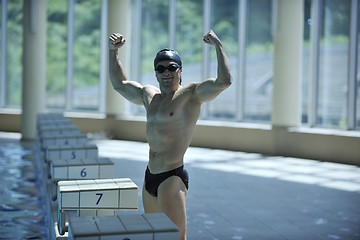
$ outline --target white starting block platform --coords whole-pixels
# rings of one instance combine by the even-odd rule
[[[75,133],[69,133],[71,134],[58,135],[44,136],[46,137],[39,138],[37,146],[37,148],[42,159],[44,158],[46,150],[46,148],[53,146],[63,146],[81,144],[85,144],[89,143],[89,140],[85,134]]]
[[[52,199],[55,200],[57,199],[57,182],[63,180],[71,180],[94,179],[110,179],[114,178],[114,163],[108,158],[92,158],[88,159],[70,159],[72,160],[60,159],[51,161],[50,164],[52,184]]]
[[[45,120],[50,119],[48,120],[53,120],[65,118],[63,114],[61,113],[54,113],[50,112],[48,113],[38,113],[37,115],[37,119],[38,121]]]
[[[73,145],[51,146],[50,145],[47,149],[46,147],[45,157],[45,161],[48,168],[48,178],[52,177],[51,176],[51,162],[57,160],[62,160],[66,159],[67,160],[88,159],[94,159],[98,158],[98,149],[96,145],[92,144],[75,144]]]
[[[39,132],[43,130],[52,126],[53,127],[54,127],[73,126],[73,122],[66,118],[61,118],[63,119],[58,119],[54,120],[50,119],[49,120],[47,119],[39,121],[37,121],[37,132]]]
[[[97,158],[98,156],[98,149],[96,145],[92,144],[74,144],[70,145],[54,146],[49,146],[46,150],[46,155],[45,159],[47,162],[50,161],[61,159],[78,159],[93,158]]]
[[[79,128],[75,126],[74,125],[72,122],[64,122],[58,123],[54,122],[56,123],[50,124],[50,123],[46,125],[40,125],[38,128],[39,133],[42,134],[46,133],[47,132],[52,132],[58,130],[60,130],[60,133],[64,133],[65,134],[67,129],[75,129],[79,130]]]
[[[62,124],[61,125],[53,124],[47,123],[49,124],[43,125],[40,123],[38,123],[36,138],[35,145],[37,149],[41,149],[42,141],[44,138],[65,136],[71,134],[76,134],[80,135],[80,133],[79,129],[70,122],[69,121],[66,125]]]
[[[43,137],[41,140],[41,149],[44,150],[45,150],[45,148],[56,145],[59,146],[70,145],[81,144],[85,144],[89,142],[89,140],[85,134],[73,133],[69,133],[71,134],[56,135]]]
[[[60,235],[65,233],[66,211],[76,211],[76,216],[86,215],[96,216],[100,214],[103,215],[114,215],[116,210],[137,210],[138,206],[138,187],[130,178],[120,178],[116,179],[105,179],[85,180],[63,181],[58,181],[58,226]],[[100,210],[108,210],[106,211],[98,211]]]
[[[38,131],[46,130],[47,128],[58,127],[64,127],[73,125],[72,121],[66,118],[61,118],[63,119],[57,119],[55,120],[51,119],[47,120],[49,119],[42,120],[37,122],[37,127]]]
[[[53,160],[50,164],[51,168],[51,178],[53,181],[68,180],[94,179],[104,179],[113,178],[114,174],[114,163],[108,158],[86,158],[82,159],[72,159],[68,160],[64,159]]]
[[[116,216],[94,217],[74,217],[70,218],[68,240],[75,240],[86,239],[89,240],[137,240],[174,240],[179,239],[179,232],[177,226],[163,213],[150,213],[152,214]]]
[[[64,126],[55,126],[49,125],[51,126],[45,126],[40,130],[39,131],[39,136],[40,138],[49,136],[60,135],[64,135],[74,133],[80,133],[80,132],[79,128],[71,124]]]

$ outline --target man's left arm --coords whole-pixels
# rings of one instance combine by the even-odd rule
[[[213,100],[217,96],[224,90],[230,86],[232,82],[232,78],[230,64],[227,56],[226,55],[220,40],[214,32],[211,30],[206,34],[204,36],[203,41],[206,43],[211,45],[215,47],[217,58],[218,65],[217,74],[217,79],[211,78],[206,80],[198,84],[194,92],[194,96],[201,102],[207,102]]]

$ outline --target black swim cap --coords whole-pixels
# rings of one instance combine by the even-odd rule
[[[157,64],[162,61],[167,60],[173,61],[177,63],[180,67],[180,68],[182,67],[182,63],[181,59],[179,55],[175,50],[169,49],[165,48],[167,49],[163,49],[158,52],[154,60],[154,68],[156,68]]]

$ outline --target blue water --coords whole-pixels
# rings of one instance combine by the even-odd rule
[[[25,144],[17,140],[9,139],[11,140],[0,139],[0,239],[47,239],[47,235],[46,216],[44,208],[44,204],[41,195],[40,187],[34,154],[33,155],[32,144]]]

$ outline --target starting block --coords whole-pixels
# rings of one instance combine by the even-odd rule
[[[75,144],[73,145],[51,146],[50,145],[47,149],[46,147],[45,157],[45,161],[48,168],[48,176],[50,179],[51,175],[50,171],[51,167],[51,162],[55,160],[64,159],[68,160],[87,159],[93,159],[98,158],[98,149],[96,145],[92,144]]]
[[[66,119],[61,119],[63,120],[55,120],[39,121],[37,122],[35,146],[40,150],[41,144],[40,140],[41,141],[44,137],[48,137],[62,135],[69,133],[80,133],[78,128],[74,126],[72,122],[70,120]]]
[[[43,137],[55,135],[63,135],[73,133],[80,133],[80,132],[79,128],[70,123],[66,125],[56,126],[51,125],[47,126],[44,126],[39,129],[39,133],[40,137]]]
[[[105,179],[85,180],[63,181],[58,181],[58,226],[60,235],[65,233],[66,212],[70,211],[74,212],[75,210],[77,216],[88,215],[94,216],[103,215],[114,215],[116,210],[137,210],[138,206],[138,187],[130,178],[121,178],[117,179]]]
[[[41,159],[44,159],[46,151],[47,148],[51,146],[67,146],[79,144],[85,144],[89,143],[89,140],[85,134],[75,133],[70,133],[72,134],[58,135],[54,135],[42,137],[39,141],[38,147],[37,147]]]
[[[73,144],[73,145],[51,146],[49,146],[46,150],[46,161],[61,159],[70,159],[89,158],[96,158],[98,155],[98,149],[96,145],[92,144]]]
[[[85,134],[73,133],[71,134],[62,135],[54,136],[47,136],[42,138],[41,141],[41,150],[45,150],[48,147],[55,145],[59,146],[64,145],[84,144],[88,143],[90,141],[89,140]]]
[[[70,159],[72,160],[60,159],[54,160],[50,162],[51,176],[52,182],[52,199],[55,200],[57,199],[57,182],[63,180],[71,180],[94,179],[105,179],[114,178],[114,163],[108,158],[86,158],[84,159]]]
[[[69,240],[88,239],[101,240],[99,239],[114,240],[124,239],[133,240],[160,240],[179,239],[179,231],[176,225],[163,213],[149,213],[151,214],[116,216],[92,217],[71,217],[69,223],[69,231],[68,238]]]

